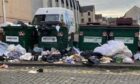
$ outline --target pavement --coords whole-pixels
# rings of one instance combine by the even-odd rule
[[[124,69],[116,69],[112,70],[96,68],[80,67],[67,67],[45,66],[47,67],[42,66],[32,67],[27,67],[17,66],[15,67],[10,67],[7,69],[0,69],[0,84],[140,84],[140,79],[139,81],[140,75],[140,70],[132,71],[134,70]],[[31,70],[36,70],[40,68],[41,68],[45,71],[42,73],[27,73]]]
[[[77,64],[56,64],[44,62],[34,61],[22,61],[19,63],[14,63],[4,62],[0,62],[0,64],[6,64],[10,66],[56,66],[71,67],[91,67],[95,68],[93,67],[102,68],[115,68],[113,69],[118,68],[131,68],[140,69],[140,61],[137,61],[133,64],[127,64],[119,63],[121,64],[114,63],[100,64],[94,65],[93,63],[92,65],[86,64],[79,64],[81,63]]]

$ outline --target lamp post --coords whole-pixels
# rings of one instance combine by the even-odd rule
[[[5,4],[5,0],[2,0],[2,4],[3,12],[3,23],[6,23],[6,11]]]

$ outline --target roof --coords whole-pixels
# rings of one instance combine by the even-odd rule
[[[140,12],[140,8],[137,6],[132,7],[128,12],[131,11],[134,11],[132,10],[139,12]]]
[[[94,7],[94,5],[91,5],[87,6],[81,6],[81,12],[93,11]]]
[[[140,7],[136,6],[133,7],[126,12],[124,16],[125,17],[129,16],[129,14],[130,14],[134,15],[131,13],[134,13],[138,15],[140,14]]]

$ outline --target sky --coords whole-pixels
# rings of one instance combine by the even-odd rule
[[[119,17],[123,16],[126,12],[134,6],[136,5],[136,6],[140,7],[140,0],[79,0],[81,6],[90,5],[94,5],[95,6],[95,10],[96,14],[101,14],[106,17]]]

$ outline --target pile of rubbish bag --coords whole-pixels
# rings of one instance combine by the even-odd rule
[[[50,50],[46,50],[44,51],[43,49],[35,47],[33,53],[35,57],[36,54],[36,61],[42,61],[50,63],[62,63],[71,64],[75,64],[81,62],[81,61],[83,57],[80,56],[80,51],[78,49],[74,48],[69,48],[63,51],[60,51],[54,48],[53,48],[49,51]]]
[[[0,27],[13,26],[33,26],[28,23],[24,23],[23,21],[17,21],[13,23],[11,22],[6,22],[2,24],[0,24]]]
[[[33,51],[29,53],[30,52],[27,52],[25,48],[24,48],[20,45],[15,45],[13,44],[9,45],[5,43],[1,42],[0,43],[0,61],[5,61],[5,60],[9,62],[16,63],[14,62],[27,61],[42,61],[50,63],[64,63],[71,64],[80,63],[83,57],[80,56],[80,51],[78,49],[74,48],[69,48],[63,51],[60,51],[54,48],[53,48],[50,50],[43,50],[43,49],[36,46],[34,47]]]
[[[124,43],[120,41],[111,40],[107,42],[107,43],[95,48],[94,50],[86,51],[81,51],[78,49],[74,47],[70,48],[68,48],[65,50],[60,51],[54,48],[53,48],[50,50],[45,50],[42,48],[37,47],[39,46],[35,46],[32,52],[27,52],[25,48],[24,48],[20,45],[12,45],[14,44],[9,45],[5,43],[1,42],[0,43],[0,61],[8,60],[10,62],[30,61],[41,61],[49,63],[53,63],[60,64],[58,63],[72,64],[83,63],[85,62],[91,64],[109,63],[134,63],[135,60],[140,60],[140,52],[136,53],[134,56],[132,53]],[[140,49],[138,50],[140,51]]]
[[[118,63],[134,63],[132,51],[131,53],[131,49],[130,51],[127,46],[126,47],[124,43],[120,41],[111,40],[109,41],[105,44],[101,45],[100,47],[96,47],[93,51],[88,51],[88,52],[86,51],[82,52],[81,55],[82,56],[87,59],[88,59],[89,62],[94,64],[105,63],[109,63],[113,62]]]
[[[0,61],[8,60],[10,62],[19,62],[21,60],[31,60],[33,56],[32,57],[31,53],[27,53],[25,48],[24,48],[20,45],[15,45],[13,44],[9,45],[5,43],[1,42],[0,43]]]

